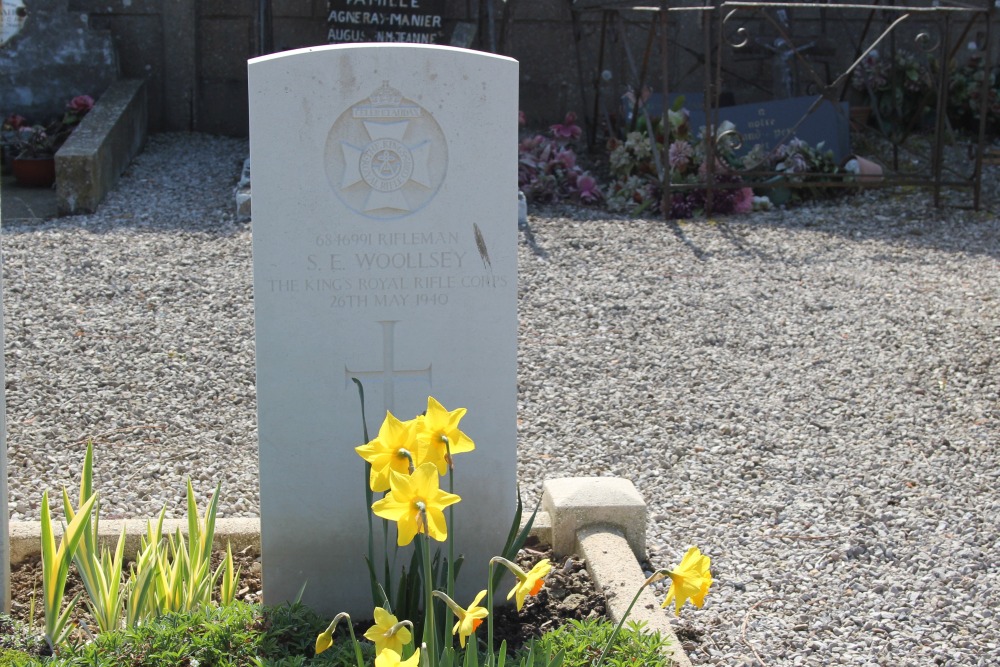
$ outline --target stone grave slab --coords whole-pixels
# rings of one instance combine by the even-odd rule
[[[269,605],[293,598],[305,582],[304,601],[325,613],[371,614],[371,598],[366,567],[367,521],[364,464],[352,449],[363,441],[358,395],[352,376],[364,381],[369,434],[374,437],[387,410],[405,420],[423,411],[431,394],[449,409],[468,408],[461,428],[476,442],[476,450],[456,459],[455,490],[463,499],[455,508],[459,552],[466,554],[458,589],[463,600],[484,588],[487,559],[500,550],[515,507],[516,369],[517,62],[508,58],[448,47],[387,44],[322,46],[256,58],[249,63],[254,273],[264,598]],[[410,559],[401,553],[397,567]]]

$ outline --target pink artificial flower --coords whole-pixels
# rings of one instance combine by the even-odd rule
[[[601,194],[596,181],[591,175],[586,173],[579,176],[576,183],[580,200],[587,203],[598,202],[601,198]]]
[[[566,169],[573,169],[576,164],[576,155],[572,149],[561,149],[555,156],[555,160],[563,164]]]
[[[518,125],[521,126],[525,126],[526,124],[526,117],[524,112],[519,110],[518,113]]]
[[[576,123],[576,114],[573,112],[567,112],[563,123],[550,126],[550,130],[555,138],[560,139],[575,139],[580,137],[582,133],[581,128]]]
[[[529,137],[522,140],[521,143],[524,151],[533,151],[543,145],[547,140],[541,135],[536,135],[533,137]]]
[[[715,165],[714,174],[717,175],[726,173],[727,167],[719,158],[715,158]],[[704,176],[708,174],[708,162],[703,162],[699,167],[698,171],[699,175]]]
[[[808,164],[805,157],[801,153],[796,153],[792,155],[785,161],[786,171],[793,173],[804,173],[808,171]]]
[[[734,207],[733,211],[736,213],[748,213],[753,211],[753,200],[754,196],[752,188],[745,187],[738,190],[737,191],[734,198]]]
[[[679,172],[683,172],[688,166],[693,156],[693,147],[686,141],[682,140],[671,143],[668,152],[668,162],[672,170]]]
[[[67,105],[67,109],[72,112],[78,114],[83,114],[91,110],[95,103],[93,98],[88,95],[80,95],[73,98]]]

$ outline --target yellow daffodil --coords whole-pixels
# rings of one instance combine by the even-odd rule
[[[518,580],[514,587],[507,596],[508,600],[516,596],[516,605],[518,612],[522,609],[525,599],[528,595],[535,596],[544,586],[543,578],[548,575],[551,570],[551,562],[547,559],[541,559],[527,574],[515,565],[512,569],[509,564],[508,567]]]
[[[375,667],[418,667],[420,650],[418,648],[411,657],[406,660],[401,660],[401,655],[391,649],[388,648],[381,651],[377,656],[375,660]]]
[[[387,491],[390,487],[389,481],[390,471],[395,471],[402,474],[409,474],[417,444],[414,437],[416,424],[415,419],[403,422],[387,411],[387,415],[380,428],[378,436],[367,444],[355,448],[357,453],[371,465],[369,484],[373,492]]]
[[[318,655],[330,648],[333,644],[332,633],[329,631],[324,631],[317,636],[315,647],[315,654]]]
[[[407,476],[390,470],[390,492],[383,498],[373,503],[372,508],[375,516],[397,522],[398,546],[404,546],[410,543],[418,532],[423,533],[436,540],[444,542],[447,538],[447,527],[443,511],[444,508],[459,501],[460,496],[443,491],[439,487],[439,479],[437,470],[433,464],[426,463],[417,467],[411,475]]]
[[[434,397],[428,397],[427,409],[422,418],[417,421],[416,433],[417,449],[417,465],[429,462],[434,463],[440,475],[446,475],[449,466],[448,453],[452,455],[473,451],[475,447],[474,442],[458,428],[459,422],[466,413],[466,408],[460,408],[450,411],[446,410]]]
[[[376,654],[381,653],[383,649],[388,648],[401,655],[403,647],[411,642],[411,633],[404,622],[399,622],[395,616],[383,608],[377,607],[374,611],[375,624],[367,630],[364,636],[375,644]]]
[[[672,582],[667,594],[666,599],[662,606],[666,608],[671,601],[675,601],[675,612],[678,617],[683,604],[688,598],[697,607],[702,607],[706,595],[713,581],[710,571],[710,558],[702,554],[697,547],[691,547],[686,553],[678,567],[667,573]]]
[[[486,594],[487,590],[482,590],[476,597],[470,606],[466,609],[459,608],[454,610],[458,620],[453,629],[453,634],[459,634],[461,648],[465,648],[466,643],[466,639],[474,633],[478,627],[489,614],[488,610],[484,607],[478,606]]]
[[[488,591],[482,590],[467,609],[460,606],[455,601],[442,591],[435,590],[432,595],[444,601],[456,616],[458,621],[453,628],[452,634],[459,634],[461,648],[465,647],[467,637],[471,636],[482,622],[490,614],[486,608],[478,606]]]

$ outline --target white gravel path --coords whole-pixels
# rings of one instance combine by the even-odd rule
[[[929,209],[926,195],[881,192],[826,205],[683,225],[606,217],[598,211],[556,208],[532,211],[533,245],[520,238],[519,481],[532,500],[546,476],[619,475],[633,480],[649,503],[651,563],[671,566],[691,543],[711,555],[717,582],[702,611],[687,607],[678,623],[695,664],[706,665],[765,665],[996,665],[1000,663],[1000,232],[996,201],[981,213]],[[232,195],[247,142],[196,135],[156,135],[98,214],[3,227],[7,409],[12,519],[37,519],[42,488],[74,487],[84,442],[94,439],[104,516],[152,516],[164,502],[172,515],[182,514],[183,479],[191,473],[202,498],[221,480],[224,516],[255,516],[258,507],[249,225],[234,221]]]

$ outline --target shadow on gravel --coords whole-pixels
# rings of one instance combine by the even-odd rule
[[[530,225],[527,221],[518,223],[518,228],[524,238],[525,242],[534,254],[543,260],[548,259],[549,253],[539,246]]]
[[[695,258],[701,261],[705,261],[711,256],[711,252],[705,251],[688,238],[683,229],[676,220],[671,220],[666,221],[677,239],[681,244],[686,246],[692,253]]]
[[[834,202],[761,214],[755,213],[741,220],[741,224],[820,232],[857,242],[878,241],[918,248],[931,248],[942,251],[987,256],[1000,259],[1000,217],[995,210],[983,209],[979,211],[955,208],[934,208],[928,196],[917,194],[901,196],[886,192],[880,194],[881,199],[870,197],[845,198]]]

